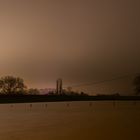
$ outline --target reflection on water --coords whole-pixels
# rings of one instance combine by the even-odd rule
[[[22,104],[0,104],[0,140],[60,140],[58,139],[65,140],[100,140],[104,139],[111,140],[131,140],[140,139],[140,102],[63,102],[59,103],[44,103]]]

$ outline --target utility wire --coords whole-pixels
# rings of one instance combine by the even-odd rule
[[[72,85],[69,87],[83,87],[87,86],[100,84],[104,83],[118,80],[123,79],[130,78],[128,77],[139,75],[137,74],[132,74],[130,75],[125,75],[114,78],[105,80],[98,81],[96,82],[84,83]],[[67,87],[69,86],[65,86],[63,87]]]

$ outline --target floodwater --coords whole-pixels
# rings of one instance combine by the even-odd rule
[[[14,104],[0,104],[0,140],[104,140],[140,140],[140,102],[127,101],[125,102],[111,102],[113,101],[107,102],[98,101],[96,102],[61,102],[53,103],[55,102],[50,103]]]

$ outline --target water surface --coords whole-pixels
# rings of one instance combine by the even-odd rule
[[[140,102],[125,101],[125,102],[119,101],[121,102],[111,102],[113,101],[107,102],[98,101],[96,102],[61,102],[53,103],[55,102],[50,103],[16,104],[0,104],[0,140],[101,140],[105,139],[110,140],[131,140],[140,139]]]

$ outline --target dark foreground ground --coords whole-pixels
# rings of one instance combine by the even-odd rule
[[[0,95],[0,103],[23,103],[40,102],[55,102],[72,101],[110,101],[114,100],[119,101],[137,101],[139,100],[140,102],[140,96],[76,96],[60,95],[50,95],[52,96],[44,95]]]

